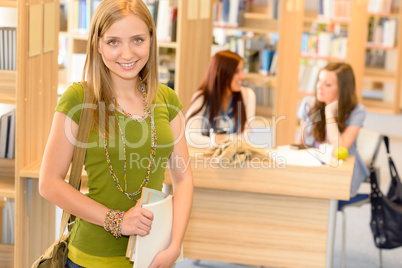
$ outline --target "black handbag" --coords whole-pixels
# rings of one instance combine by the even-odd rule
[[[371,220],[370,225],[376,247],[382,249],[393,249],[402,246],[402,185],[395,165],[390,155],[389,144],[389,140],[387,136],[383,136],[384,141],[388,155],[388,160],[391,177],[391,183],[387,195],[383,195],[378,185],[376,173],[373,166],[370,167],[371,193]]]

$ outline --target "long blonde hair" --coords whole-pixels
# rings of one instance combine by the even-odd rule
[[[107,105],[113,103],[112,99],[113,93],[112,88],[112,84],[109,70],[103,62],[102,58],[98,50],[100,40],[112,24],[130,14],[138,15],[145,23],[148,27],[150,35],[151,41],[149,57],[148,61],[139,74],[147,90],[147,95],[149,106],[153,103],[157,94],[158,84],[157,44],[156,35],[155,24],[151,15],[145,3],[141,0],[103,0],[100,3],[93,16],[90,27],[87,48],[87,54],[82,77],[82,81],[87,81],[87,86],[92,94],[92,103],[97,104],[97,109],[93,111],[94,123],[94,127],[99,129],[99,114],[101,113],[99,104],[103,102]],[[105,119],[109,118],[114,112],[109,109],[105,109]],[[108,122],[101,122],[105,124],[107,133],[108,126]],[[137,90],[141,91],[139,83]]]

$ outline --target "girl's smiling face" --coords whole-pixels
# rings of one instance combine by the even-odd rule
[[[139,73],[149,60],[151,39],[148,27],[142,19],[137,15],[130,13],[127,16],[111,25],[100,40],[98,49],[101,54],[104,63],[110,71],[111,78],[114,83],[120,80],[136,80]]]
[[[240,92],[242,85],[243,80],[245,79],[245,75],[243,71],[244,65],[243,61],[240,61],[234,74],[230,85],[232,93],[233,92]]]

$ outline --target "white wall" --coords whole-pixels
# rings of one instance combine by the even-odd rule
[[[3,27],[17,27],[17,10],[16,8],[0,7],[0,26]]]

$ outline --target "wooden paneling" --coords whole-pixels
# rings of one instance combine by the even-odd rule
[[[274,113],[277,124],[272,126],[274,130],[273,146],[292,144],[295,140],[295,133],[294,129],[297,124],[297,97],[299,84],[297,79],[299,70],[300,56],[300,48],[303,25],[304,9],[304,0],[286,0],[280,2],[280,24],[279,26],[280,38],[278,42],[278,54],[279,56],[277,74],[277,85],[275,94]]]
[[[16,8],[17,6],[17,1],[15,0],[0,0],[0,7],[7,7]]]
[[[14,263],[13,257],[14,259],[14,246],[12,245],[0,244],[0,267],[5,268],[12,268]]]
[[[14,267],[30,267],[32,263],[54,240],[54,206],[39,196],[38,189],[38,180],[30,180],[20,176],[20,170],[37,162],[42,156],[50,129],[51,124],[57,99],[58,69],[58,39],[55,37],[54,51],[43,53],[43,41],[40,47],[40,54],[32,57],[28,56],[29,27],[28,22],[28,16],[30,5],[39,4],[43,6],[45,2],[53,1],[26,0],[18,2],[17,58],[17,83],[16,97],[17,111],[16,134],[16,220]],[[54,34],[58,37],[59,21],[59,1],[54,1],[55,23]],[[32,181],[32,184],[27,182]]]
[[[323,167],[281,166],[267,163],[259,168],[256,161],[249,162],[249,166],[225,167],[206,160],[196,154],[203,154],[203,150],[190,150],[191,162],[195,187],[193,207],[183,246],[185,256],[189,258],[211,260],[253,265],[262,265],[272,267],[324,267],[329,259],[328,252],[331,239],[329,226],[330,218],[330,199],[348,200],[350,195],[350,186],[354,163],[353,157],[347,159],[343,164],[336,167]],[[165,183],[171,184],[170,174],[167,169]]]
[[[175,88],[183,105],[184,105],[183,112],[185,112],[189,106],[192,95],[198,88],[206,72],[208,64],[210,59],[212,39],[212,18],[206,19],[197,19],[191,20],[187,18],[187,13],[189,1],[183,0],[179,0],[179,7],[177,27],[177,42],[176,61],[175,84]],[[212,14],[212,6],[208,6],[211,10],[210,14]]]
[[[1,176],[0,181],[0,197],[15,198],[15,159],[7,159],[3,158],[1,159],[0,160],[0,172]]]
[[[367,36],[367,23],[368,19],[367,14],[367,1],[363,0],[364,1],[351,1],[351,13],[350,22],[348,28],[348,45],[347,60],[351,65],[353,69],[356,79],[356,89],[359,100],[361,102],[363,80],[365,65],[365,53],[366,39],[361,37]]]
[[[189,258],[212,260],[253,265],[262,265],[276,267],[323,267],[325,263],[329,200],[312,199],[248,193],[196,188],[194,195],[194,203],[191,217],[183,245],[184,255]]]
[[[15,104],[16,92],[16,71],[2,70],[0,70],[0,103],[2,103]]]

